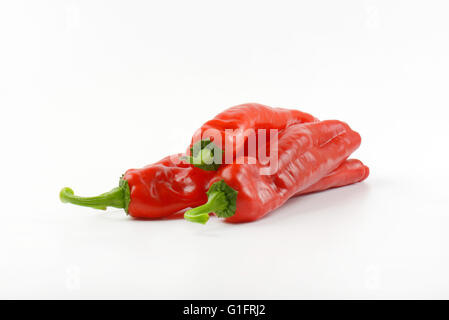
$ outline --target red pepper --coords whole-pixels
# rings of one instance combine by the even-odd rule
[[[184,216],[188,220],[195,222],[204,223],[209,219],[209,213],[214,213],[220,217],[226,218],[226,222],[249,222],[260,218],[280,206],[291,197],[316,183],[338,167],[360,144],[361,140],[359,134],[349,128],[347,124],[333,120],[289,126],[279,137],[279,148],[278,171],[271,175],[259,175],[260,171],[264,166],[259,162],[250,165],[248,159],[242,159],[241,164],[235,163],[222,166],[210,183],[208,194],[208,202],[201,206],[187,211]]]
[[[354,159],[348,159],[342,163],[339,167],[326,176],[316,183],[307,188],[306,189],[295,194],[294,197],[321,191],[328,190],[328,189],[346,186],[363,181],[368,177],[369,173],[369,168],[363,164],[360,160]],[[185,213],[181,211],[171,216],[173,218],[183,218]]]
[[[272,129],[280,131],[291,125],[310,122],[320,121],[311,115],[298,110],[278,108],[274,108],[256,103],[248,103],[229,108],[224,111],[202,125],[195,133],[193,137],[187,154],[191,156],[191,161],[194,165],[206,170],[217,170],[220,164],[224,162],[222,157],[218,163],[208,164],[208,162],[201,160],[215,157],[212,148],[203,149],[205,145],[201,145],[201,150],[206,152],[206,154],[193,154],[193,147],[195,143],[206,142],[212,142],[221,150],[232,146],[232,157],[231,162],[235,159],[237,152],[241,149],[248,150],[248,130],[256,130],[264,129],[268,131]],[[227,134],[225,130],[232,130],[231,134]],[[267,142],[269,138],[269,132],[267,132]],[[219,142],[215,141],[218,138],[222,140]],[[216,133],[210,137],[211,132]]]
[[[95,197],[83,197],[75,196],[73,191],[69,188],[62,189],[60,193],[60,199],[64,202],[105,210],[108,206],[125,209],[127,213],[136,218],[159,218],[171,215],[183,209],[204,203],[207,199],[205,192],[208,183],[216,172],[202,170],[179,160],[181,154],[167,157],[156,163],[140,169],[129,169],[120,180],[119,186],[108,192]]]
[[[369,168],[363,164],[360,160],[354,159],[349,159],[344,162],[336,169],[316,183],[305,189],[295,194],[297,196],[339,187],[345,186],[363,181],[368,177],[369,173]]]

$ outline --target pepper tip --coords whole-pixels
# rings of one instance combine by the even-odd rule
[[[66,187],[64,188],[62,188],[59,195],[60,200],[64,203],[68,203],[69,201],[67,197],[67,195],[72,196],[74,195],[74,191],[70,188]]]

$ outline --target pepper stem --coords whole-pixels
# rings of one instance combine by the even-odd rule
[[[236,206],[237,196],[238,192],[225,183],[224,180],[222,180],[212,184],[207,193],[208,197],[207,203],[195,208],[193,208],[185,212],[184,217],[188,221],[200,223],[205,224],[209,219],[209,213],[215,213],[219,217],[225,218],[230,217],[234,215],[236,211]]]
[[[190,151],[190,155],[182,158],[196,167],[208,171],[216,171],[221,166],[222,162],[223,151],[221,149],[208,139],[204,140],[201,140],[197,142],[191,147]]]
[[[77,205],[89,207],[102,210],[106,210],[107,207],[123,208],[127,211],[130,199],[129,192],[129,188],[128,184],[125,180],[121,179],[118,187],[114,188],[108,192],[106,192],[97,196],[90,197],[86,197],[76,196],[73,190],[67,187],[63,188],[60,192],[60,200],[64,203],[71,203]]]
[[[209,220],[209,213],[225,210],[228,205],[228,200],[227,202],[226,196],[223,191],[218,191],[209,195],[208,202],[200,206],[191,209],[185,212],[184,218],[189,221],[204,224]]]
[[[192,157],[192,164],[197,165],[208,165],[213,164],[214,158],[214,154],[213,149],[207,148],[202,148],[198,154]]]

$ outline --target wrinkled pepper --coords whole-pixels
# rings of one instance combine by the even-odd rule
[[[191,163],[200,168],[207,170],[217,170],[220,164],[225,163],[224,154],[220,159],[219,163],[209,163],[203,159],[213,158],[215,149],[206,143],[209,142],[215,143],[220,150],[232,148],[232,159],[226,159],[230,162],[234,161],[239,151],[248,149],[248,130],[253,130],[255,131],[263,129],[267,131],[266,140],[264,143],[268,142],[270,129],[281,131],[290,126],[296,124],[319,121],[318,119],[307,113],[292,109],[274,108],[256,103],[247,103],[229,108],[217,115],[212,119],[203,124],[193,135],[190,146],[186,153],[191,157]],[[193,154],[193,145],[207,142],[202,145],[200,154]],[[217,144],[216,138],[222,140]],[[208,135],[212,132],[216,133],[212,136]],[[231,134],[228,130],[232,130]]]
[[[181,154],[169,156],[156,163],[140,169],[129,169],[120,179],[119,186],[110,191],[94,197],[80,197],[75,195],[71,188],[63,188],[60,193],[60,199],[65,202],[104,210],[108,207],[122,208],[131,216],[137,218],[159,218],[169,216],[183,209],[201,204],[208,198],[205,193],[207,185],[216,172],[202,170],[180,160]]]
[[[276,173],[271,175],[260,175],[261,163],[252,164],[246,159],[240,162],[221,166],[216,175],[209,183],[208,200],[205,204],[187,211],[184,215],[185,219],[193,222],[204,223],[208,221],[210,213],[214,213],[228,222],[250,222],[258,219],[285,203],[289,198],[315,184],[339,167],[347,158],[353,152],[359,147],[361,140],[360,135],[354,131],[345,123],[335,120],[307,123],[299,125],[292,125],[283,131],[279,137],[278,150],[278,169]]]
[[[342,163],[339,167],[323,178],[314,184],[307,188],[295,194],[297,196],[325,190],[349,185],[360,182],[366,179],[369,175],[369,168],[363,164],[360,160],[356,159],[348,159]]]

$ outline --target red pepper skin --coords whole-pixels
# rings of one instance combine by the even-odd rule
[[[354,159],[348,159],[342,163],[339,167],[323,178],[321,180],[302,191],[296,193],[293,197],[312,193],[345,186],[361,182],[367,178],[369,174],[369,168],[363,164],[360,160]],[[182,219],[184,216],[184,214],[187,209],[184,209],[168,217],[170,219]]]
[[[186,208],[197,206],[207,201],[207,197],[205,193],[207,186],[214,176],[214,172],[206,171],[194,167],[185,163],[174,164],[172,156],[167,157],[156,163],[140,169],[131,169],[126,172],[123,178],[127,180],[130,190],[131,199],[128,210],[129,214],[136,218],[157,218],[168,217]],[[362,181],[368,177],[369,169],[361,161],[354,159],[350,159],[345,161],[336,169],[316,183],[295,195],[296,196],[351,184]],[[177,158],[182,154],[174,156]],[[167,181],[172,181],[171,184]]]
[[[365,165],[358,159],[349,159],[344,162],[336,169],[316,183],[309,187],[295,194],[297,196],[339,187],[345,186],[363,181],[369,176],[369,168]]]
[[[251,129],[255,130],[262,129],[273,129],[282,130],[289,126],[296,124],[320,121],[312,115],[296,110],[278,108],[274,108],[256,103],[246,103],[229,108],[217,115],[212,119],[203,124],[195,133],[190,146],[187,151],[187,154],[190,154],[190,149],[195,142],[209,137],[204,136],[208,130],[213,130],[221,134],[221,143],[218,147],[224,150],[226,138],[228,141],[228,145],[233,145],[234,156],[235,158],[236,151],[243,147],[247,140],[244,134],[246,130]],[[230,129],[234,130],[234,135],[225,135],[225,129]],[[241,135],[242,139],[237,138]]]
[[[190,164],[178,161],[182,154],[169,156],[158,162],[140,169],[131,169],[126,172],[122,178],[128,182],[130,193],[130,200],[128,208],[128,212],[132,217],[139,218],[159,218],[168,216],[188,207],[192,206],[196,206],[206,201],[207,197],[205,193],[208,182],[212,179],[216,172],[212,171],[205,171],[195,167]]]
[[[361,142],[360,135],[343,122],[332,120],[319,122],[294,125],[283,131],[279,138],[279,148],[278,171],[272,175],[260,175],[259,170],[263,166],[259,164],[248,164],[248,159],[243,159],[243,164],[232,164],[223,166],[209,184],[209,186],[216,182],[222,180],[233,189],[238,191],[236,212],[233,216],[226,218],[227,222],[237,223],[257,220],[286,202],[289,198],[316,183],[338,167],[351,153],[357,149]]]

